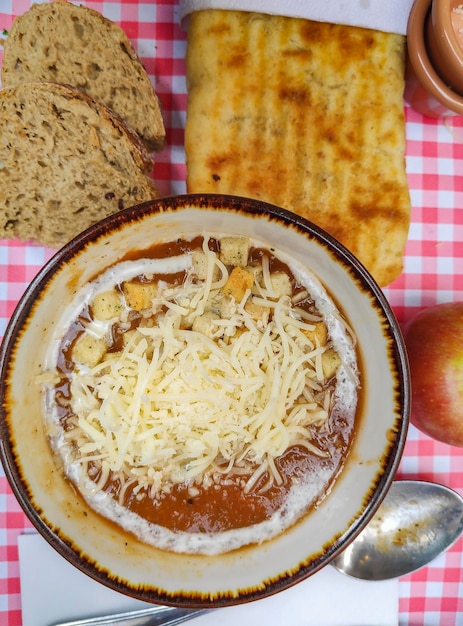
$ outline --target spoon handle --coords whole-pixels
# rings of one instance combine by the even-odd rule
[[[149,608],[127,612],[100,616],[75,621],[63,622],[54,624],[53,626],[111,626],[115,625],[120,626],[173,626],[182,623],[207,612],[207,609],[197,610],[160,606],[154,606]]]

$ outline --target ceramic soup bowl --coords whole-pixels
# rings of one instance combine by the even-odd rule
[[[22,508],[40,533],[64,558],[94,579],[115,590],[144,601],[188,607],[227,606],[261,598],[283,590],[323,568],[352,541],[373,516],[391,485],[404,448],[409,416],[409,378],[406,354],[399,326],[381,290],[361,264],[333,238],[309,222],[285,210],[256,201],[229,196],[187,195],[160,199],[122,211],[89,228],[56,253],[29,286],[12,317],[1,347],[1,457],[8,480]],[[77,299],[100,274],[119,261],[141,257],[158,244],[188,240],[205,235],[220,239],[224,236],[248,237],[258,246],[273,251],[288,264],[314,275],[342,314],[356,338],[359,390],[352,439],[342,465],[307,512],[302,513],[281,531],[262,537],[252,534],[250,542],[230,543],[231,549],[196,554],[188,538],[176,552],[144,541],[91,507],[64,472],[62,460],[50,447],[50,431],[46,423],[50,406],[44,401],[41,383],[51,354],[62,336],[64,322]],[[315,475],[298,477],[309,486],[318,479]],[[194,536],[201,543],[201,529]]]

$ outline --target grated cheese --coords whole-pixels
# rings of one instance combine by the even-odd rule
[[[240,302],[228,301],[223,289],[229,274],[227,268],[209,248],[206,236],[202,247],[208,264],[205,280],[197,280],[192,264],[185,262],[186,278],[181,286],[160,281],[146,318],[155,317],[155,325],[141,325],[127,333],[128,339],[120,352],[107,352],[103,361],[92,367],[77,364],[71,378],[71,407],[74,414],[63,436],[73,462],[84,468],[85,478],[90,462],[99,466],[99,476],[92,489],[103,489],[110,474],[122,477],[121,498],[128,485],[136,484],[134,492],[156,497],[178,484],[207,485],[215,475],[244,477],[243,488],[249,492],[266,472],[272,481],[281,482],[275,462],[291,445],[303,445],[313,452],[324,456],[311,442],[313,424],[319,426],[327,421],[331,408],[331,398],[323,375],[322,358],[327,346],[315,345],[304,331],[313,331],[315,326],[287,295],[276,298],[267,259],[263,257],[262,278],[252,291],[248,289]],[[195,331],[193,321],[208,312],[224,311],[228,316],[209,316],[210,330],[206,333]],[[245,310],[247,301],[268,308],[273,314],[255,320]],[[84,332],[93,333],[100,327],[96,321]],[[118,274],[116,265],[111,271],[114,278]],[[220,278],[214,282],[218,267]],[[127,310],[120,319],[127,320]]]

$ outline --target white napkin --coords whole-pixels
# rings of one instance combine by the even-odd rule
[[[224,608],[193,619],[187,623],[193,626],[230,626],[260,624],[273,626],[398,626],[398,581],[366,582],[347,577],[328,566],[323,570],[297,585],[272,597],[243,605]],[[58,622],[81,619],[93,616],[145,608],[150,605],[127,597],[109,589],[83,574],[67,562],[36,533],[20,535],[18,539],[20,570],[23,626],[50,626]]]
[[[408,17],[414,0],[359,0],[180,0],[180,20],[190,13],[196,10],[215,8],[217,9],[240,10],[303,18],[318,21],[364,27],[406,35]]]

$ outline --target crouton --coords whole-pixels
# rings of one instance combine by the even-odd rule
[[[192,262],[195,274],[199,280],[206,280],[209,262],[208,263],[207,255],[201,250],[195,250],[192,254]],[[213,281],[216,281],[220,279],[220,271],[219,267],[215,264],[213,272]]]
[[[251,289],[254,282],[254,274],[246,269],[239,267],[234,267],[223,289],[224,293],[234,298],[238,303],[242,300],[247,290]]]
[[[130,329],[122,333],[121,337],[122,341],[122,347],[125,348],[129,343],[133,341],[134,337],[139,334],[136,329]]]
[[[93,299],[90,306],[93,318],[100,320],[109,320],[119,316],[123,308],[123,304],[121,294],[115,290],[111,290],[96,295]]]
[[[126,349],[129,345],[129,352],[133,352],[140,342],[144,342],[145,344],[144,352],[149,360],[152,356],[154,351],[152,338],[148,334],[147,336],[142,333],[137,329],[129,329],[122,334],[122,349]],[[140,328],[144,328],[142,324],[140,324]]]
[[[291,296],[292,292],[292,286],[290,277],[286,273],[282,271],[276,271],[278,272],[273,272],[270,276],[271,283],[275,298],[278,299],[284,296]]]
[[[266,324],[268,322],[270,314],[270,309],[271,308],[256,304],[252,300],[248,300],[244,307],[245,312],[255,321],[262,321]]]
[[[101,338],[94,337],[94,336],[84,332],[77,339],[72,349],[72,358],[76,363],[90,367],[93,367],[101,361],[106,353],[107,349],[106,342]]]
[[[229,296],[224,296],[219,303],[219,311],[221,318],[227,319],[231,318],[236,311],[236,304],[233,299]]]
[[[142,283],[135,281],[131,281],[123,283],[123,291],[127,306],[133,310],[140,311],[151,308],[152,304],[152,300],[156,297],[158,290],[157,284],[153,283]]]
[[[305,329],[302,331],[312,343],[315,346],[325,346],[327,342],[328,338],[328,330],[326,324],[322,321],[318,322],[314,322],[312,326],[316,327],[312,330]]]
[[[247,265],[250,246],[250,242],[249,238],[243,237],[222,237],[220,243],[220,260],[226,265],[237,267],[244,267]]]
[[[328,380],[333,377],[336,371],[341,363],[341,359],[336,351],[332,349],[327,349],[322,355],[322,367],[324,376],[326,380]]]
[[[250,272],[254,275],[254,279],[253,292],[256,291],[256,285],[258,284],[262,284],[262,279],[263,273],[262,266],[260,265],[248,265],[247,267],[246,265],[246,270]]]
[[[192,326],[192,330],[200,333],[210,338],[216,338],[222,329],[214,323],[215,320],[219,320],[220,316],[216,313],[212,311],[207,311],[199,316],[195,317]]]

